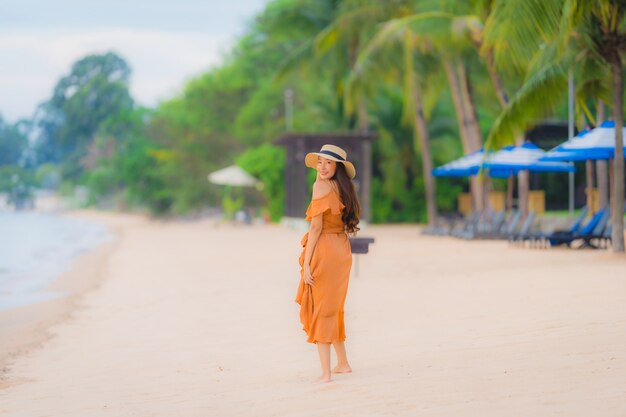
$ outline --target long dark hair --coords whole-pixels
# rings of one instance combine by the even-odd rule
[[[339,187],[340,196],[345,208],[342,213],[342,219],[348,233],[351,234],[355,234],[360,230],[358,226],[360,215],[360,205],[354,185],[347,173],[344,165],[338,162],[336,165],[336,170],[332,179],[336,181]]]

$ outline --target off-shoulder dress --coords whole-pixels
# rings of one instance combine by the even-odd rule
[[[314,217],[323,213],[323,222],[322,231],[312,255],[311,264],[311,272],[315,282],[314,286],[306,285],[302,277],[305,253],[308,240],[308,233],[303,236],[301,243],[303,247],[299,260],[301,271],[301,276],[295,301],[300,304],[300,320],[308,337],[307,341],[311,343],[332,343],[345,341],[344,308],[352,262],[350,244],[341,215],[345,207],[336,191],[332,190],[322,197],[312,200],[306,212],[306,218],[309,222]]]

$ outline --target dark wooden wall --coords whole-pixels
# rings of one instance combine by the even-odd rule
[[[285,217],[303,217],[311,198],[307,185],[307,168],[304,164],[304,159],[307,153],[319,151],[323,145],[328,144],[339,146],[347,152],[348,160],[355,165],[357,174],[354,180],[362,207],[361,219],[370,221],[371,165],[371,142],[376,136],[372,134],[308,134],[289,133],[277,139],[275,143],[286,148],[287,154],[285,177],[286,190]]]

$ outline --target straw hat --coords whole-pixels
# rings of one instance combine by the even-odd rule
[[[356,174],[356,170],[353,164],[347,160],[347,154],[341,147],[328,144],[323,146],[319,152],[312,152],[307,154],[305,158],[305,165],[310,168],[316,168],[318,159],[319,156],[341,163],[345,166],[347,174],[350,178],[354,178]]]

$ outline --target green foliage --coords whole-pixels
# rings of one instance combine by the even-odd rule
[[[165,214],[171,212],[186,212],[184,204],[188,204],[189,186],[178,187],[179,178],[175,176],[177,167],[176,154],[169,150],[165,149],[146,136],[140,123],[144,116],[143,112],[136,112],[135,117],[135,126],[130,130],[133,134],[117,142],[117,149],[110,157],[99,159],[98,165],[84,175],[83,180],[89,187],[95,200],[101,200],[105,198],[114,198],[124,207],[147,207],[154,214]],[[206,189],[206,179],[203,184]]]
[[[9,124],[4,121],[0,115],[0,166],[14,165],[15,166],[19,165],[28,144],[28,140],[23,130],[23,123]]]
[[[346,131],[358,126],[379,133],[372,146],[372,222],[415,222],[427,219],[421,149],[417,149],[412,128],[416,109],[408,87],[420,86],[434,166],[446,163],[462,154],[459,123],[444,67],[443,59],[460,64],[467,71],[468,99],[475,105],[482,138],[491,132],[489,144],[498,145],[508,142],[541,116],[558,114],[563,111],[564,75],[575,61],[580,109],[591,115],[590,97],[609,99],[607,68],[594,52],[593,33],[581,30],[577,38],[563,43],[564,28],[585,28],[588,22],[579,8],[569,13],[561,0],[470,1],[434,0],[378,2],[369,0],[272,0],[253,22],[222,63],[188,82],[180,95],[165,101],[152,110],[136,108],[128,92],[129,66],[116,54],[91,55],[79,60],[57,84],[52,97],[40,107],[32,126],[40,133],[31,152],[25,152],[25,129],[0,123],[0,165],[15,164],[25,155],[34,154],[40,166],[34,178],[45,187],[54,187],[62,177],[68,190],[79,184],[89,186],[92,201],[124,208],[146,208],[158,215],[187,213],[220,204],[231,215],[254,199],[255,190],[227,190],[207,184],[208,173],[236,163],[264,183],[262,204],[274,222],[283,215],[285,151],[270,144],[286,130],[284,91],[293,90],[293,130],[301,132]],[[467,179],[437,179],[437,205],[443,212],[455,210],[457,193],[467,187]],[[495,70],[503,77],[504,89],[513,93],[507,112],[502,113],[486,61],[488,56],[495,57]],[[568,54],[566,46],[572,46],[587,53]],[[546,47],[546,39],[559,36],[559,43]],[[309,185],[316,173],[308,170]]]
[[[285,197],[284,184],[285,179],[284,176],[286,160],[286,154],[285,149],[267,144],[258,147],[249,149],[237,158],[236,163],[249,173],[262,181],[263,185],[262,192],[268,204],[267,209],[272,221],[279,221],[284,212],[284,201]]]
[[[39,166],[35,171],[34,177],[36,183],[40,188],[53,190],[57,188],[60,184],[61,179],[59,167],[56,165],[48,163]]]
[[[15,206],[16,208],[31,207],[33,203],[35,182],[31,171],[14,165],[5,165],[0,167],[0,192],[7,193],[7,203]]]
[[[236,197],[232,197],[229,193],[222,198],[222,208],[224,212],[224,216],[226,220],[234,220],[236,212],[243,208],[244,202],[244,198],[240,195]]]
[[[131,112],[133,105],[133,101],[129,94],[128,85],[130,74],[130,69],[125,61],[114,53],[107,53],[102,55],[89,55],[76,62],[68,75],[62,77],[56,85],[52,96],[48,101],[41,105],[34,121],[39,133],[35,150],[39,163],[53,162],[62,164],[63,178],[77,180],[86,167],[81,163],[99,130],[113,131],[114,118],[123,118],[122,113]],[[119,126],[118,132],[124,130],[123,126]]]

